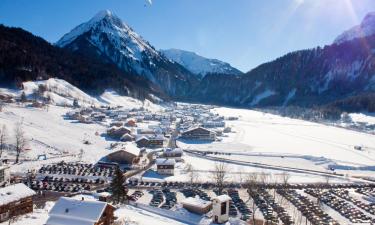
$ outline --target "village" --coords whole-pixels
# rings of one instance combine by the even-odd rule
[[[82,145],[92,149],[105,146],[99,153],[90,153],[83,147],[72,152],[48,145],[41,141],[33,138],[28,145],[21,146],[29,150],[21,149],[17,163],[11,150],[14,146],[9,145],[8,149],[4,149],[0,170],[0,205],[0,222],[22,225],[25,220],[32,221],[27,215],[43,212],[43,224],[53,225],[70,224],[131,224],[132,210],[137,209],[147,212],[152,215],[170,219],[169,223],[184,224],[304,224],[375,224],[375,205],[371,202],[375,195],[375,184],[370,175],[345,174],[338,166],[324,169],[317,164],[309,168],[291,164],[292,157],[302,161],[307,159],[294,155],[274,155],[238,151],[244,146],[237,146],[240,141],[237,137],[245,135],[237,124],[244,119],[240,113],[218,112],[215,106],[183,103],[170,103],[157,110],[151,110],[145,106],[129,107],[83,104],[75,99],[69,107],[51,106],[47,109],[28,100],[23,103],[8,99],[3,108],[22,110],[34,109],[41,111],[61,110],[59,119],[73,126],[79,126],[88,131],[80,139]],[[27,157],[34,146],[43,146],[48,150]],[[311,182],[301,182],[300,177],[310,177]],[[50,207],[47,213],[43,211],[48,205]],[[99,139],[103,144],[95,146]],[[5,144],[1,143],[2,151]]]

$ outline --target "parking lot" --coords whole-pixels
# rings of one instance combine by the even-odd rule
[[[374,189],[371,184],[317,184],[313,185],[309,184],[300,184],[283,186],[281,185],[260,185],[252,191],[248,191],[244,186],[235,184],[228,184],[224,193],[229,195],[232,199],[229,212],[231,217],[241,219],[245,221],[251,221],[254,213],[256,219],[266,221],[270,224],[283,224],[288,225],[297,224],[324,225],[355,224],[371,224],[375,222],[375,204],[364,199],[367,197],[371,197],[375,196]],[[198,196],[202,199],[209,200],[216,196],[216,190],[213,184],[208,183],[192,184],[181,182],[162,182],[164,183],[140,181],[139,182],[129,182],[130,193],[138,193],[135,201],[155,207],[171,210],[176,210],[175,205],[188,197]],[[255,209],[253,213],[253,201],[255,204]]]

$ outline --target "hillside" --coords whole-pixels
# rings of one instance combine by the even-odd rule
[[[375,36],[369,36],[364,43],[362,39],[357,39],[337,45],[336,44],[324,47],[290,53],[275,60],[261,65],[252,70],[240,77],[234,77],[224,74],[218,79],[216,75],[209,75],[205,77],[192,95],[192,100],[198,97],[206,102],[243,106],[246,107],[279,106],[296,105],[309,107],[319,105],[324,105],[332,102],[367,93],[373,93],[375,90],[375,54],[368,48],[375,48]]]
[[[109,88],[116,89],[120,94],[129,95],[139,98],[144,98],[148,96],[148,93],[154,93],[163,96],[162,92],[145,79],[120,70],[115,66],[111,64],[102,62],[96,59],[88,58],[78,54],[61,49],[50,44],[41,38],[19,28],[11,28],[0,25],[0,77],[2,86],[16,86],[20,87],[22,82],[32,80],[54,78],[54,77],[63,79],[89,93],[96,94],[100,94],[105,90]]]
[[[177,63],[172,62],[161,54],[149,43],[139,35],[129,26],[113,13],[107,10],[98,13],[88,21],[76,27],[68,33],[63,36],[56,44],[58,46],[91,58],[96,58],[115,65],[121,70],[127,73],[135,74],[144,79],[146,79],[173,97],[184,97],[198,81],[189,71]]]

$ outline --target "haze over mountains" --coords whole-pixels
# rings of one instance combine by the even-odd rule
[[[119,83],[112,80],[131,80],[137,88],[145,92],[141,95],[146,96],[150,93],[166,98],[189,101],[232,105],[246,107],[281,106],[293,105],[310,107],[331,104],[353,110],[375,110],[375,101],[364,100],[374,95],[375,87],[375,13],[369,13],[360,25],[340,35],[332,45],[289,53],[273,61],[265,63],[244,74],[227,63],[213,59],[208,59],[191,52],[175,49],[158,51],[118,17],[106,9],[100,12],[90,20],[78,26],[64,36],[56,43],[57,47],[49,46],[54,51],[59,52],[61,47],[66,57],[82,57],[91,62],[100,62],[105,68],[110,67],[118,73],[115,79],[109,73],[101,73],[94,76],[92,80],[85,82],[84,89],[92,87],[86,83],[95,83],[97,90],[103,79],[107,81],[104,88],[114,87],[121,89]],[[1,35],[3,43],[1,51],[12,42],[22,50],[22,45],[30,45],[34,42],[33,38],[29,37],[21,43],[6,39]],[[61,77],[59,70],[65,66],[59,63],[52,68],[42,72],[43,77]],[[20,62],[14,57],[11,62],[17,64],[17,68],[27,68],[40,67],[43,62],[38,61],[37,65],[24,61]],[[69,81],[79,87],[78,81],[83,78],[79,73],[69,74]],[[2,28],[16,36],[21,35],[21,31]],[[16,79],[35,79],[37,76],[22,76]],[[1,64],[5,63],[9,56],[4,55]],[[1,76],[11,76],[3,71]],[[42,73],[35,70],[30,69],[36,74]],[[57,57],[57,53],[48,58]],[[34,54],[34,48],[29,54]]]
[[[228,63],[215,59],[211,59],[203,57],[193,52],[177,49],[168,49],[166,50],[160,50],[164,55],[171,60],[180,64],[186,68],[192,73],[197,75],[198,78],[204,78],[207,74],[212,73],[217,73],[233,75],[240,75],[244,73],[233,67]]]

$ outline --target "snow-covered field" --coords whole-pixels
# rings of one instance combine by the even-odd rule
[[[213,111],[223,116],[238,116],[240,120],[234,121],[226,121],[227,125],[231,127],[235,133],[231,133],[220,142],[206,143],[198,143],[179,141],[178,145],[185,149],[204,151],[210,151],[232,153],[230,156],[217,156],[235,160],[240,160],[249,162],[262,163],[275,166],[286,166],[305,169],[311,169],[321,171],[329,171],[329,168],[338,168],[343,169],[342,173],[347,174],[354,174],[375,175],[375,169],[373,166],[375,162],[375,139],[374,135],[357,132],[351,130],[299,120],[282,117],[251,110],[227,108],[215,108]],[[187,156],[184,161],[191,163],[196,168],[203,170],[213,169],[212,161],[208,160],[194,158]],[[239,165],[231,164],[232,171],[240,170],[245,171],[264,171],[264,169],[250,169],[245,166],[238,168]],[[355,150],[353,146],[361,146],[362,150]]]
[[[227,181],[240,182],[245,181],[249,173],[268,173],[268,182],[281,182],[284,172],[290,173],[290,183],[302,183],[327,182],[324,173],[333,173],[329,168],[334,168],[336,172],[347,176],[330,178],[330,182],[338,182],[359,181],[352,175],[375,176],[375,140],[374,135],[362,133],[347,129],[278,116],[251,110],[218,107],[211,111],[225,117],[232,116],[238,116],[240,120],[226,121],[226,125],[232,128],[233,132],[226,134],[218,141],[210,143],[178,141],[179,146],[186,150],[215,152],[224,154],[213,154],[206,156],[186,152],[182,157],[183,161],[176,164],[175,175],[171,176],[163,176],[155,172],[155,167],[143,174],[142,180],[190,181],[190,175],[187,171],[187,165],[191,163],[196,181],[205,182],[213,179],[212,173],[217,162],[212,157],[227,160],[226,168],[228,172]],[[13,133],[16,123],[22,122],[26,137],[29,141],[25,151],[21,155],[22,162],[11,166],[12,174],[24,173],[31,169],[37,169],[43,164],[49,164],[61,161],[76,161],[80,159],[88,163],[95,163],[104,156],[111,152],[110,145],[115,142],[100,135],[106,132],[107,126],[100,123],[85,124],[65,119],[64,115],[73,108],[63,106],[71,105],[75,98],[83,105],[119,105],[125,108],[144,107],[154,112],[160,111],[163,107],[147,101],[143,102],[128,97],[120,96],[116,92],[108,90],[99,97],[94,98],[65,82],[57,79],[52,79],[38,83],[30,82],[25,84],[25,93],[30,97],[38,88],[39,84],[47,85],[49,89],[47,93],[53,101],[48,107],[39,108],[29,107],[23,104],[14,103],[6,104],[0,113],[0,125],[6,125],[9,136],[9,142],[13,144]],[[155,224],[184,224],[184,218],[194,218],[182,209],[176,210],[168,217],[163,210],[158,211],[148,210],[139,206],[122,206],[116,212],[117,217],[126,224],[150,224],[150,220]],[[36,209],[34,213],[23,216],[12,224],[44,224],[48,217],[48,210],[53,206],[54,202],[49,202],[44,209]],[[351,114],[352,121],[371,123],[375,120],[372,115],[358,114]],[[5,89],[0,89],[0,92],[15,96],[20,95],[20,91]],[[139,128],[145,128],[158,122],[139,122]],[[15,153],[7,150],[2,157],[13,159]],[[209,224],[209,219],[197,217],[198,224]],[[39,155],[47,155],[47,160],[38,160]],[[360,146],[363,150],[356,150],[354,146]],[[294,168],[300,171],[291,171],[286,168]],[[82,150],[82,157],[77,157]]]
[[[84,155],[83,159],[87,162],[94,163],[103,156],[108,153],[108,148],[111,142],[100,136],[95,135],[96,131],[100,134],[106,131],[106,127],[99,124],[87,124],[77,123],[73,121],[64,119],[63,115],[71,109],[51,105],[48,110],[45,109],[20,106],[15,104],[11,104],[6,106],[0,114],[0,125],[6,125],[8,132],[9,142],[13,143],[13,130],[17,122],[22,122],[25,135],[28,140],[27,150],[22,153],[21,158],[30,160],[11,167],[12,172],[24,171],[42,163],[50,163],[54,161],[69,160],[78,160],[78,158],[74,158],[70,155],[77,155],[82,148]],[[37,161],[37,155],[47,154],[47,160]],[[91,144],[83,144],[84,140],[89,140]],[[6,152],[5,158],[7,154],[11,155],[14,152]]]

